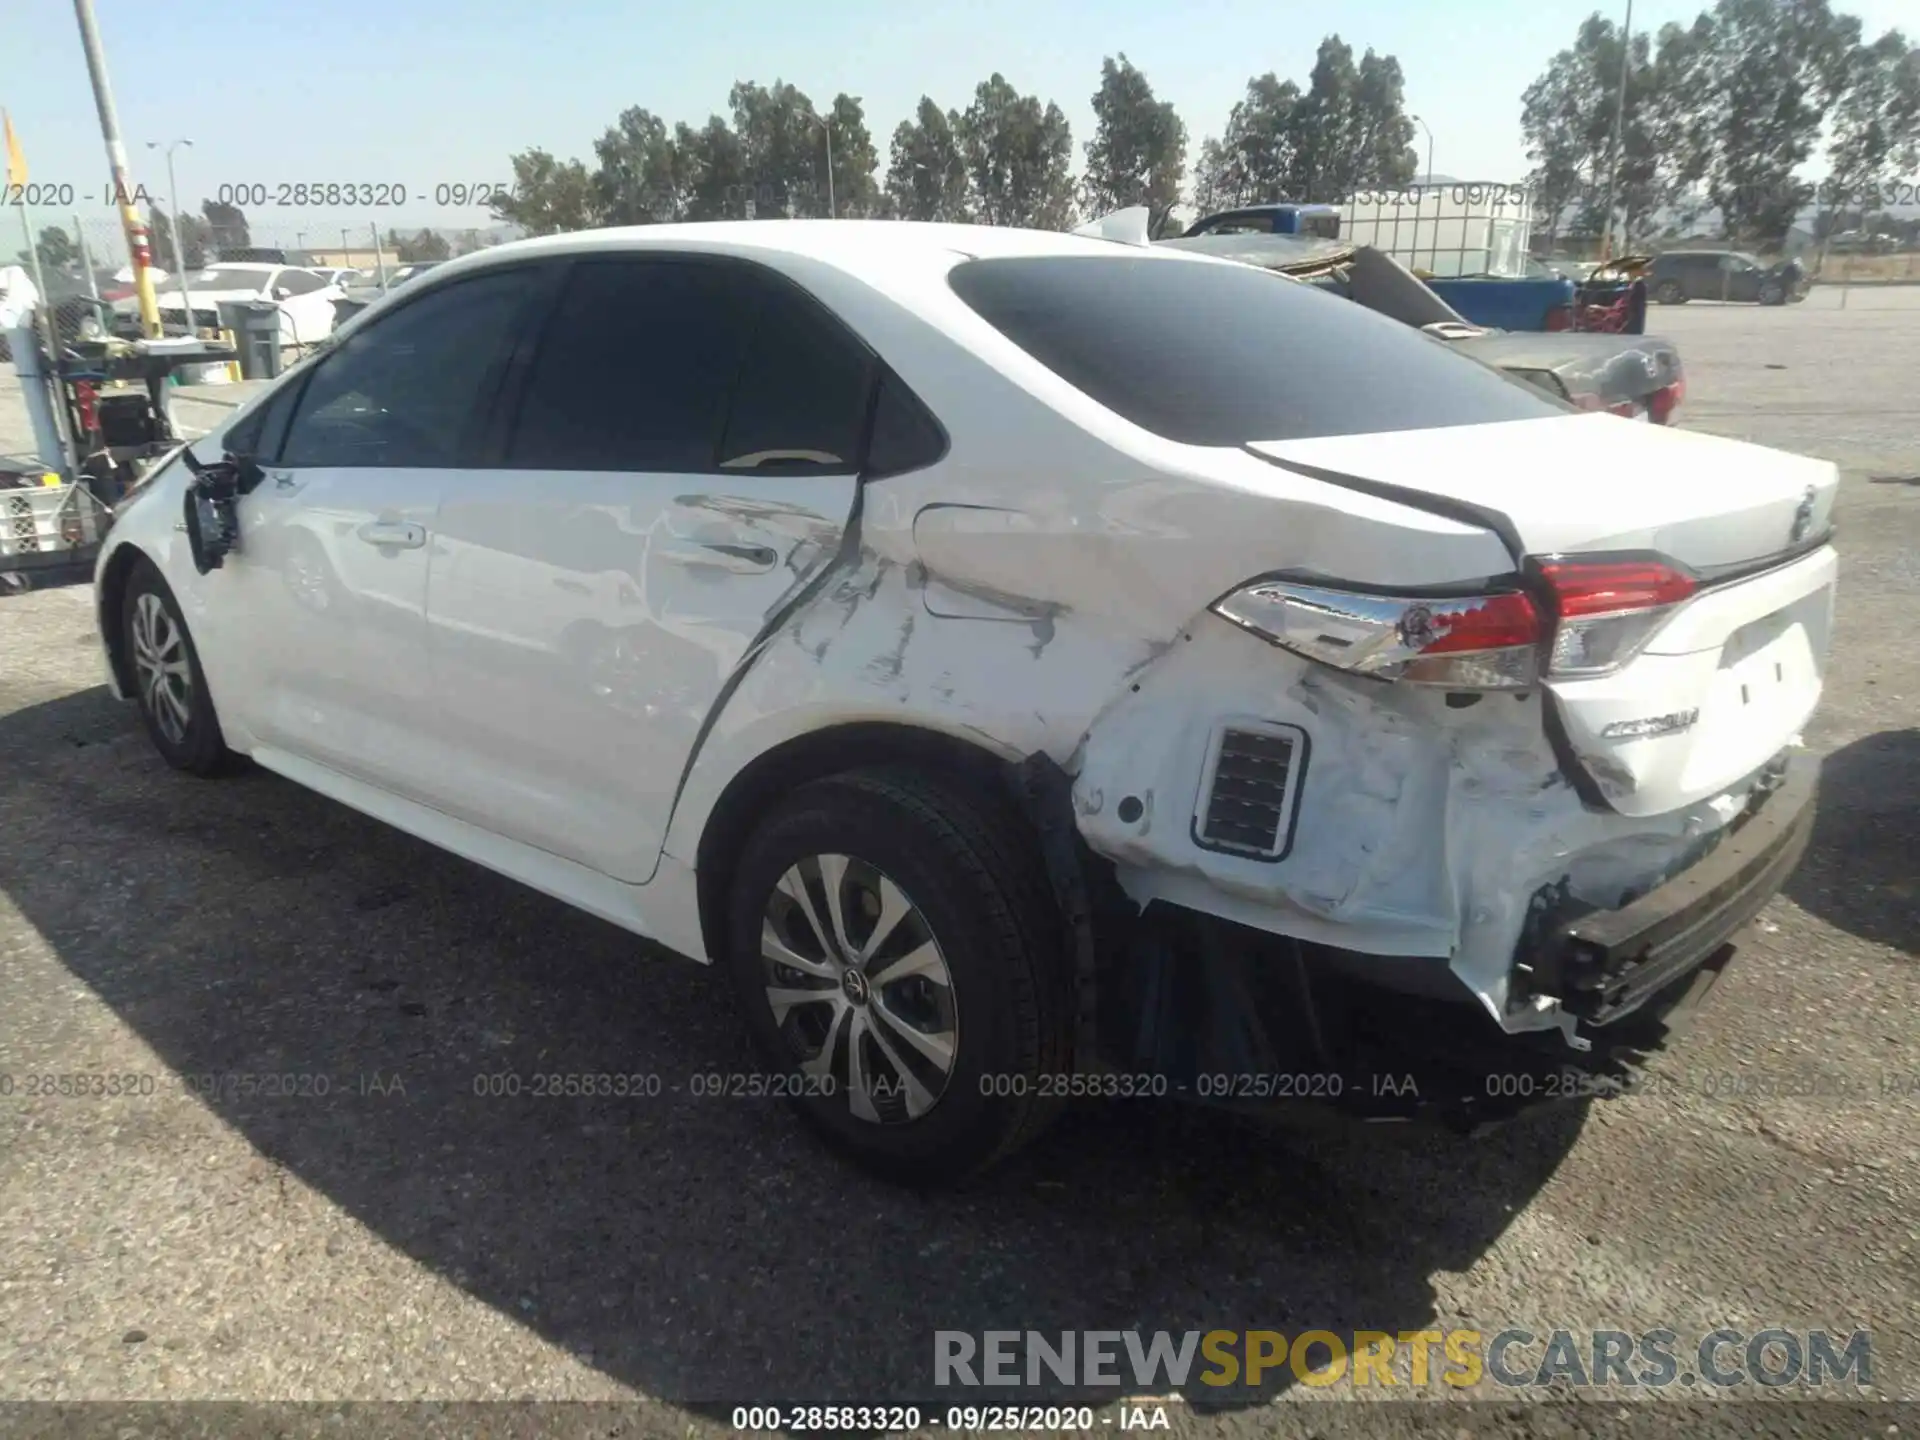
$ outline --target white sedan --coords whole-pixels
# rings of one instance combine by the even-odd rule
[[[218,307],[222,301],[265,301],[279,309],[282,346],[308,346],[330,335],[334,325],[334,302],[344,291],[339,284],[312,270],[263,262],[222,262],[185,276],[185,299],[180,277],[171,278],[155,287],[163,328],[170,334],[184,333],[187,327],[186,301],[191,300],[194,329],[203,331],[220,327]],[[125,331],[137,330],[139,318],[138,298],[129,294],[113,301],[117,329]]]
[[[360,317],[122,507],[97,573],[108,672],[169,765],[211,776],[240,756],[726,973],[778,1092],[838,1148],[891,1175],[951,1178],[1010,1152],[1074,1094],[1334,1102],[1371,1113],[1475,1113],[1549,1091],[1489,1079],[1630,1058],[1724,967],[1728,942],[1797,862],[1813,816],[1811,775],[1791,753],[1823,687],[1835,570],[1830,463],[1574,410],[1380,314],[1236,263],[1055,233],[881,222],[766,222],[588,232],[529,240],[446,263]]]

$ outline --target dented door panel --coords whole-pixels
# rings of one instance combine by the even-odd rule
[[[750,647],[790,596],[834,558],[854,500],[852,476],[760,478],[522,470],[471,473],[446,497],[428,583],[433,672],[447,742],[441,803],[449,813],[634,884],[652,876],[679,778],[707,716]]]

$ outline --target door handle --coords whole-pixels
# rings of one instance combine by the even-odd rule
[[[778,553],[768,546],[717,541],[690,541],[663,547],[658,553],[663,560],[691,567],[718,569],[737,574],[758,574],[772,570],[778,562]]]
[[[397,548],[422,548],[426,541],[426,529],[418,524],[393,521],[372,521],[360,526],[355,533],[362,540],[375,546]]]

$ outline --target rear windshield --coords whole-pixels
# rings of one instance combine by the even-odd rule
[[[1000,258],[962,262],[950,272],[950,284],[962,300],[1022,349],[1095,401],[1149,431],[1177,442],[1208,445],[1431,428],[1562,415],[1572,407],[1449,349],[1447,343],[1341,298],[1250,266],[1181,262],[1123,254]]]

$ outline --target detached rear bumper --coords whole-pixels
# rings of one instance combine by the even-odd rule
[[[1515,957],[1513,976],[1520,1006],[1556,999],[1587,1048],[1571,1047],[1559,1027],[1508,1033],[1442,961],[1349,952],[1295,941],[1180,907],[1154,903],[1142,914],[1108,913],[1098,963],[1098,1051],[1107,1066],[1151,1078],[1172,1095],[1267,1111],[1304,1098],[1374,1118],[1429,1118],[1467,1125],[1498,1120],[1549,1102],[1619,1096],[1723,972],[1733,953],[1732,939],[1778,890],[1801,858],[1813,827],[1817,763],[1798,759],[1701,860],[1631,904],[1537,927]]]
[[[1550,996],[1585,1025],[1603,1028],[1633,1013],[1720,955],[1732,939],[1777,892],[1799,863],[1810,837],[1816,813],[1818,762],[1809,757],[1794,757],[1773,789],[1699,862],[1622,909],[1597,912],[1560,925],[1516,964],[1515,989],[1520,994]]]

